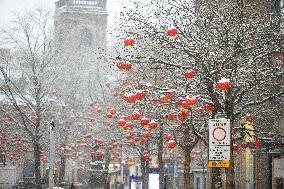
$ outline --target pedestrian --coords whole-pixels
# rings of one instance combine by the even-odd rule
[[[71,185],[69,189],[76,189],[76,188],[72,182]]]

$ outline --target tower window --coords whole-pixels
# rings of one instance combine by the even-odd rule
[[[84,31],[83,29],[82,38],[82,45],[86,47],[92,47],[93,43],[93,37],[92,33],[89,29],[85,29]]]

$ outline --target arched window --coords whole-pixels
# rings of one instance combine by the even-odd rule
[[[82,45],[86,47],[92,47],[93,43],[93,36],[91,30],[87,29],[84,29],[82,33]]]

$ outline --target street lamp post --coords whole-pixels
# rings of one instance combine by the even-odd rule
[[[55,124],[53,120],[50,124],[49,133],[50,140],[49,147],[49,189],[52,189],[54,186],[54,169],[55,153]]]

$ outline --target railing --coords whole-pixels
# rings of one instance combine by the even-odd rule
[[[60,0],[56,2],[56,8],[59,8],[63,6],[92,6],[105,7],[106,3],[106,0]]]

